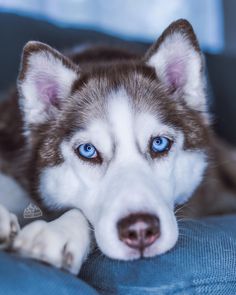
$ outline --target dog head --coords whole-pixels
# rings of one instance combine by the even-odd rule
[[[204,89],[203,65],[201,52],[197,40],[190,24],[184,20],[180,20],[170,25],[143,58],[118,62],[81,67],[47,45],[37,42],[29,42],[24,49],[21,68],[18,81],[18,87],[28,143],[32,151],[33,167],[32,180],[35,192],[46,206],[52,209],[70,207],[79,208],[88,219],[94,228],[97,243],[103,253],[113,258],[128,260],[164,253],[175,245],[178,235],[178,229],[173,206],[185,202],[192,194],[201,181],[206,165],[207,137],[208,119]]]

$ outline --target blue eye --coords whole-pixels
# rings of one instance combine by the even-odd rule
[[[95,147],[91,144],[89,143],[85,143],[87,144],[82,144],[76,149],[79,154],[83,157],[88,159],[95,158],[97,156],[97,152]]]
[[[171,140],[165,137],[159,136],[154,138],[153,139],[151,143],[151,148],[152,152],[159,153],[161,153],[169,150],[171,146]]]

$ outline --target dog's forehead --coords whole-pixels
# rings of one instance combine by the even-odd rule
[[[117,141],[122,142],[129,146],[133,144],[134,141],[141,137],[147,137],[144,139],[148,140],[150,136],[165,133],[174,133],[174,128],[172,128],[160,120],[158,113],[153,112],[152,108],[148,108],[144,103],[143,107],[140,101],[137,103],[129,94],[124,88],[120,88],[110,93],[107,99],[106,116],[106,121],[109,125],[110,131],[116,137]]]
[[[82,74],[80,78],[74,85],[72,93],[73,100],[70,103],[69,108],[78,114],[80,119],[80,123],[84,121],[87,125],[88,119],[101,118],[107,116],[110,110],[107,106],[110,105],[110,100],[115,101],[116,99],[120,101],[122,99],[128,101],[131,107],[133,112],[155,112],[159,105],[166,101],[166,90],[157,77],[154,70],[147,66],[135,64],[137,65],[117,65],[111,68],[99,69],[94,70],[92,73]]]
[[[70,100],[67,102],[62,122],[63,126],[71,126],[74,132],[80,129],[86,129],[89,124],[97,119],[102,120],[108,120],[112,108],[110,101],[114,106],[117,99],[120,108],[120,102],[121,98],[125,101],[129,103],[129,109],[133,114],[148,113],[153,115],[159,121],[163,124],[179,130],[185,135],[185,148],[200,148],[205,147],[207,135],[199,113],[190,109],[183,103],[181,103],[181,99],[176,100],[170,96],[168,91],[158,78],[152,68],[141,64],[135,65],[120,65],[104,68],[94,69],[93,72],[82,74],[80,78],[74,84]],[[122,112],[119,112],[119,116],[118,120],[122,123]]]

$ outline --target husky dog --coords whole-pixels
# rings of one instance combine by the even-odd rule
[[[12,235],[16,235],[11,247],[23,255],[45,261],[57,267],[67,269],[72,273],[77,274],[91,247],[91,241],[94,234],[98,246],[104,254],[114,259],[129,260],[153,256],[164,253],[174,246],[178,238],[178,228],[175,213],[175,207],[184,203],[190,198],[201,183],[211,157],[212,145],[212,135],[205,93],[204,64],[198,42],[191,26],[186,20],[178,20],[170,25],[143,57],[135,56],[130,53],[109,49],[86,49],[80,53],[65,56],[43,43],[31,41],[24,48],[17,86],[19,92],[0,105],[0,159],[1,177],[0,238],[5,247],[9,246]],[[45,208],[49,211],[64,211],[61,216],[51,221],[37,220],[27,225],[20,230],[16,216],[28,202],[23,200],[28,194],[41,208]],[[13,197],[15,189],[19,192]]]

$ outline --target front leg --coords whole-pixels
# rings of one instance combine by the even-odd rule
[[[5,249],[9,248],[13,239],[20,229],[20,228],[16,215],[8,211],[5,207],[0,204],[0,249]]]
[[[53,221],[49,222],[39,220],[31,223],[23,228],[15,239],[13,245],[13,249],[23,256],[32,258],[46,262],[58,268],[62,268],[67,270],[74,274],[78,274],[79,271],[83,262],[87,256],[90,248],[90,230],[88,222],[79,210],[72,209]]]

